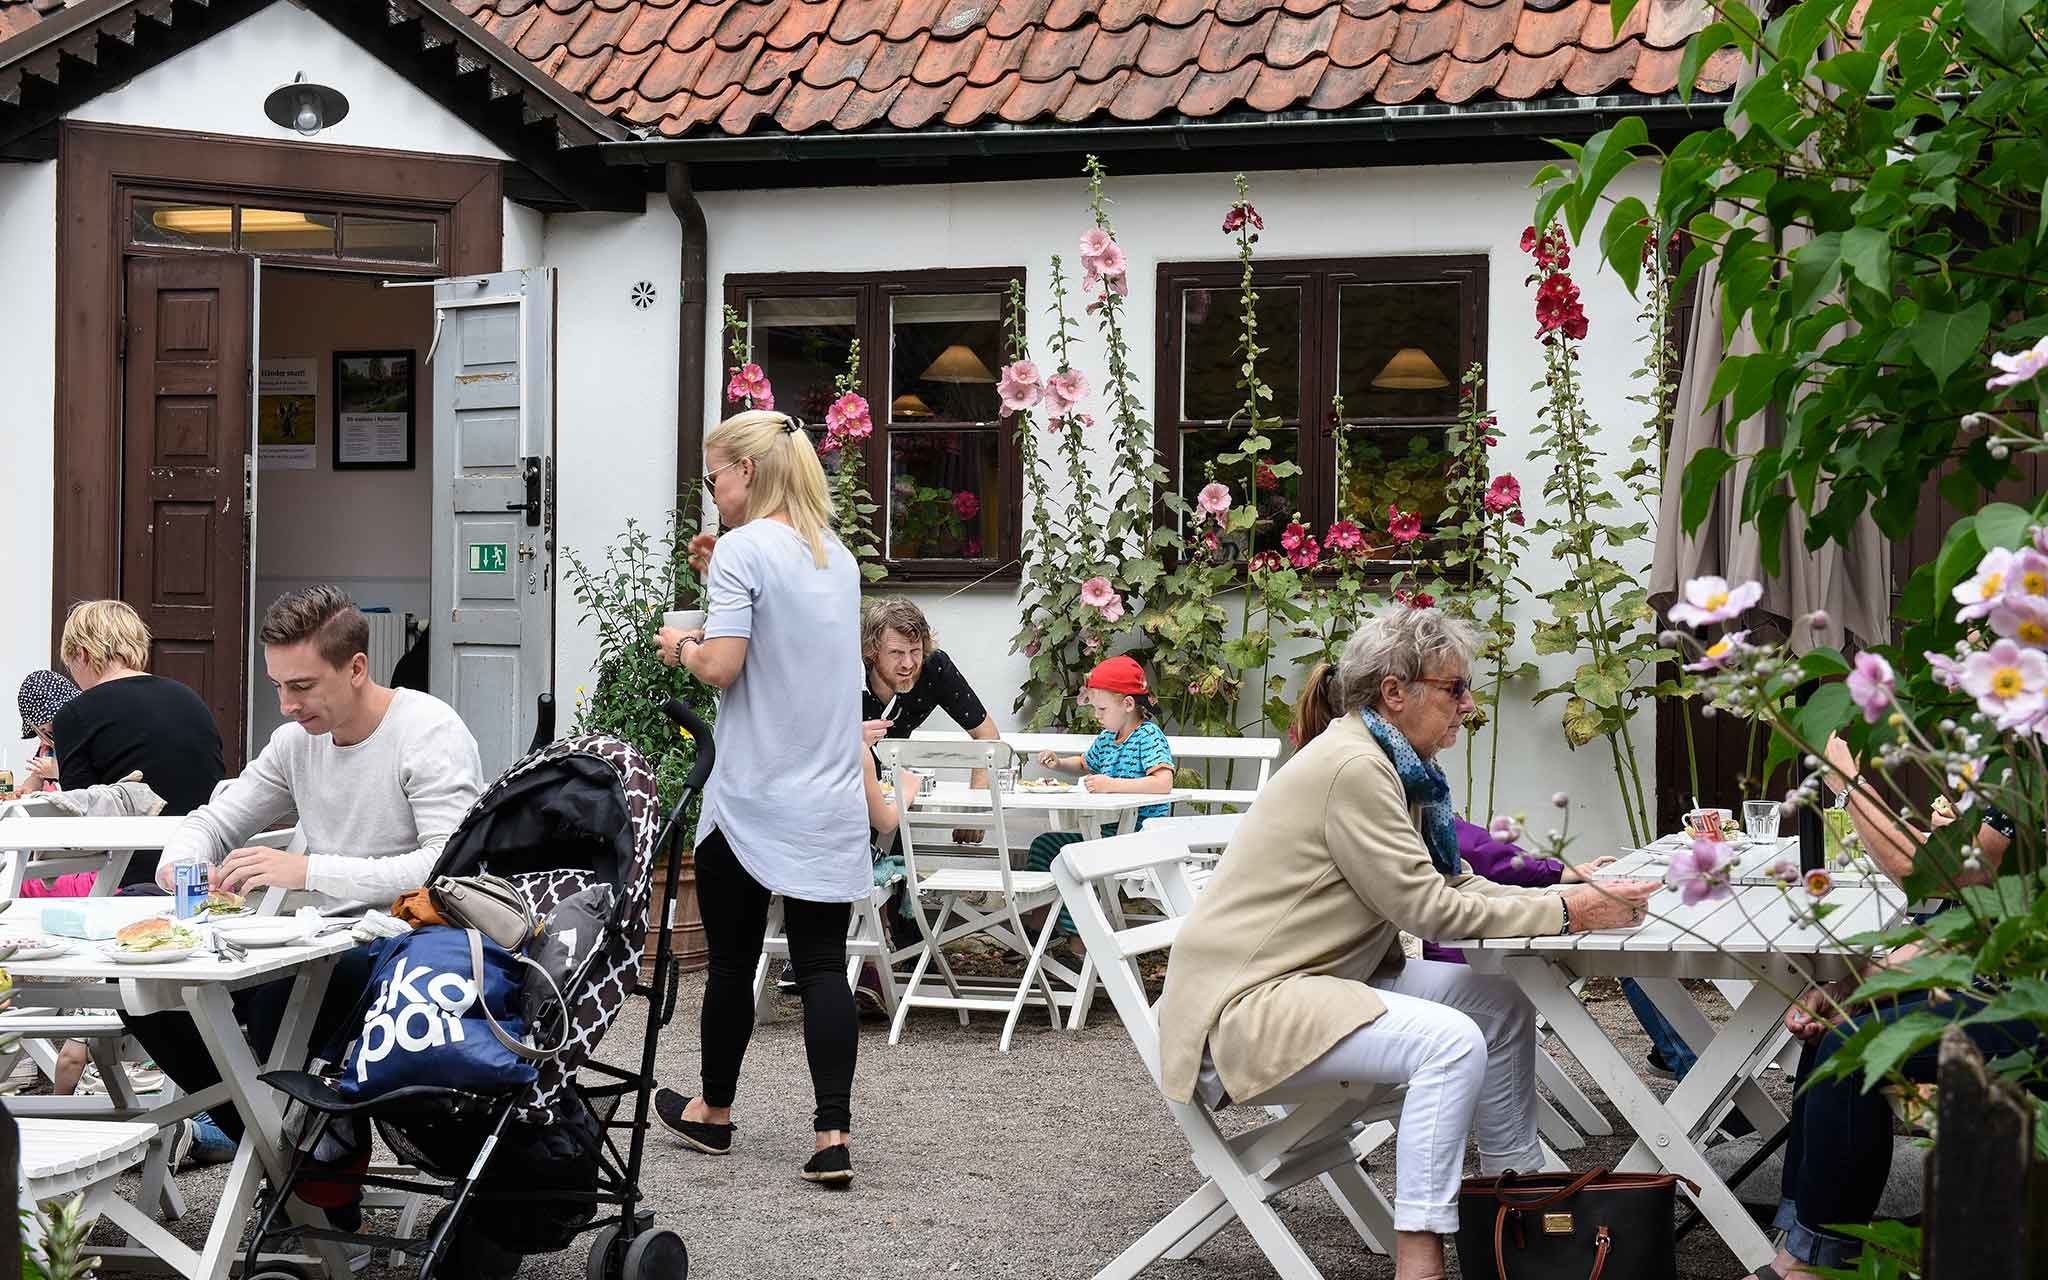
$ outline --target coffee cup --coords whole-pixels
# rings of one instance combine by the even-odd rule
[[[1731,810],[1723,808],[1701,808],[1688,811],[1683,817],[1686,833],[1694,838],[1709,837],[1715,839],[1726,839],[1734,830],[1734,817]]]
[[[665,627],[681,630],[701,630],[706,623],[707,613],[703,610],[673,610],[663,613],[663,623]]]

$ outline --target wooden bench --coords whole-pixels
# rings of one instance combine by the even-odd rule
[[[1211,771],[1221,763],[1226,783],[1238,783],[1239,766],[1254,774],[1249,787],[1233,786],[1193,788],[1185,803],[1242,808],[1249,807],[1268,779],[1282,747],[1279,739],[1167,735],[1176,765],[1183,769],[1197,766]],[[1083,755],[1094,742],[1097,735],[1064,733],[1010,732],[1000,736],[1025,759],[1034,762],[1040,753],[1050,750],[1062,755]],[[959,731],[918,730],[911,735],[915,740],[959,740],[967,736]]]
[[[93,1190],[141,1163],[159,1127],[152,1123],[23,1117],[15,1120],[20,1132],[21,1202],[26,1207]]]

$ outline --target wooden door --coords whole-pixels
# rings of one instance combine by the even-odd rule
[[[245,256],[197,254],[187,257],[129,258],[125,271],[122,597],[143,616],[153,635],[151,671],[196,689],[215,715],[230,775],[242,768],[247,674],[245,664],[250,546],[245,487],[249,459],[252,263]]]

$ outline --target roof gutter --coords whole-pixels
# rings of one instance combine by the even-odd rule
[[[1170,150],[1195,151],[1283,142],[1393,142],[1425,137],[1503,137],[1538,135],[1567,127],[1598,128],[1627,115],[1640,115],[1655,127],[1684,128],[1719,121],[1726,97],[1696,97],[1690,104],[1674,97],[1623,94],[1526,102],[1504,101],[1459,105],[1374,106],[1339,114],[1306,111],[1228,119],[1191,120],[1182,116],[1166,123],[1083,126],[999,126],[967,129],[650,138],[597,144],[597,152],[611,165],[649,165],[684,159],[705,164],[775,161],[989,157],[1093,151]]]

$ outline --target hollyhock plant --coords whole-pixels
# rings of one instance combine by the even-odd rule
[[[2022,649],[2011,639],[2000,639],[1986,652],[1972,654],[1963,662],[1962,689],[1977,699],[1980,711],[2003,731],[2035,722],[2048,704],[2048,656],[2037,650]]]
[[[1232,504],[1232,496],[1227,484],[1211,481],[1198,492],[1196,504],[1199,512],[1205,516],[1214,518],[1220,522],[1230,511]]]
[[[1309,529],[1299,519],[1298,514],[1296,519],[1288,524],[1281,535],[1280,543],[1283,550],[1291,553],[1297,550],[1305,540],[1312,540]]]
[[[1066,417],[1088,393],[1089,387],[1085,376],[1077,370],[1069,369],[1055,374],[1045,381],[1044,402],[1048,414],[1056,418]]]
[[[1255,553],[1248,563],[1248,571],[1255,574],[1277,571],[1287,567],[1287,560],[1277,551],[1269,549]]]
[[[1315,567],[1320,561],[1320,550],[1318,542],[1314,535],[1304,531],[1297,545],[1288,552],[1289,561],[1296,569],[1309,569]]]
[[[1045,390],[1043,377],[1037,364],[1029,360],[1019,360],[1003,368],[998,381],[998,392],[1004,412],[1014,413],[1030,409],[1039,404]]]
[[[1418,514],[1413,512],[1402,512],[1395,503],[1388,506],[1389,532],[1395,542],[1405,545],[1419,540],[1423,535],[1423,528]]]
[[[1082,583],[1079,594],[1079,601],[1085,606],[1100,609],[1118,597],[1112,585],[1106,577],[1096,576],[1088,579]]]
[[[1248,222],[1255,230],[1264,230],[1265,226],[1263,220],[1254,207],[1247,202],[1241,201],[1232,206],[1226,214],[1222,223],[1222,230],[1229,235],[1239,232]]]
[[[952,496],[951,504],[954,511],[962,520],[971,520],[980,512],[982,504],[977,494],[971,491],[962,490],[957,492]]]
[[[872,432],[872,420],[870,408],[864,397],[857,393],[849,392],[836,399],[827,411],[825,417],[829,437],[858,441],[866,439]]]
[[[1719,670],[1729,665],[1752,649],[1746,642],[1749,630],[1729,632],[1715,643],[1705,649],[1700,660],[1685,666],[1685,670],[1691,672],[1703,672]]]
[[[1861,709],[1866,723],[1876,723],[1895,702],[1895,682],[1893,670],[1884,658],[1874,653],[1866,651],[1858,654],[1846,682],[1852,702]]]
[[[1503,474],[1493,479],[1483,499],[1484,509],[1495,514],[1501,514],[1519,505],[1521,495],[1519,481],[1510,474]]]
[[[1101,609],[1101,614],[1105,621],[1111,623],[1120,622],[1125,615],[1125,605],[1120,595],[1114,595]]]
[[[1703,626],[1735,619],[1762,599],[1762,585],[1753,581],[1731,587],[1722,577],[1708,575],[1686,581],[1682,591],[1683,599],[1671,607],[1669,614],[1672,621],[1686,626]]]
[[[1333,553],[1349,555],[1362,553],[1366,548],[1363,532],[1357,524],[1349,520],[1340,520],[1330,526],[1323,539],[1324,548]]]
[[[1700,837],[1673,855],[1665,877],[1666,884],[1679,890],[1682,903],[1688,907],[1729,896],[1731,889],[1731,874],[1734,857],[1729,844]]]
[[[2008,389],[2033,380],[2048,368],[2048,337],[2043,337],[2033,347],[2011,354],[1995,353],[1990,357],[1992,365],[2001,372],[1986,381],[1986,390],[1999,390]]]
[[[772,410],[774,403],[772,389],[768,380],[759,364],[747,363],[734,369],[728,382],[727,395],[729,401],[746,401],[752,409]]]

